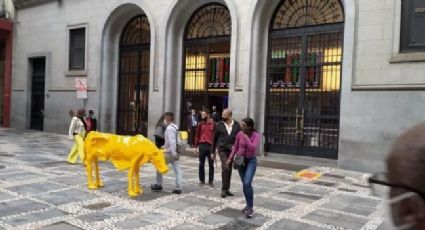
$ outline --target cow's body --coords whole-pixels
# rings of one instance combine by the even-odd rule
[[[128,175],[128,192],[130,196],[135,196],[141,193],[139,185],[139,170],[142,165],[150,161],[157,169],[160,173],[165,173],[169,170],[166,165],[163,151],[159,149],[148,139],[141,135],[131,136],[123,136],[111,134],[95,132],[90,132],[85,140],[85,151],[86,159],[85,161],[88,179],[88,185],[89,189],[97,189],[103,186],[100,180],[98,165],[98,161],[111,161],[118,170],[129,170]],[[94,182],[92,174],[93,166],[95,167],[96,173],[96,179]]]

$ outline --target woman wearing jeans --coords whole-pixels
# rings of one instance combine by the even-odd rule
[[[252,183],[256,170],[257,166],[256,149],[259,143],[260,139],[260,135],[255,131],[254,127],[254,123],[253,119],[249,118],[244,118],[241,123],[241,127],[242,131],[239,132],[236,137],[236,140],[231,153],[226,164],[230,165],[235,155],[243,156],[245,159],[245,163],[242,167],[238,169],[241,179],[243,186],[243,190],[245,197],[247,205],[241,212],[245,213],[247,218],[252,218],[254,215],[253,203],[254,199],[254,193]]]

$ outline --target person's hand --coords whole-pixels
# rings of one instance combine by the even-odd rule
[[[199,154],[199,149],[198,148],[194,148],[193,151],[195,154]]]
[[[71,141],[75,140],[74,139],[74,137],[72,136],[68,136],[68,139]]]
[[[177,152],[173,152],[172,155],[172,157],[175,159],[173,160],[178,160],[178,153]]]
[[[215,158],[215,154],[211,154],[210,156],[213,161]]]
[[[227,166],[229,167],[231,164],[232,162],[229,158],[226,163]]]

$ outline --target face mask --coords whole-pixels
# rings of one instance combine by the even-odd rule
[[[228,121],[228,118],[222,118],[223,121],[226,122]]]
[[[202,117],[201,119],[202,121],[206,121],[207,119],[207,117]]]
[[[402,230],[407,230],[411,229],[416,226],[416,223],[407,223],[397,226],[394,223],[392,216],[392,212],[391,207],[401,202],[406,199],[416,196],[417,196],[417,194],[410,192],[408,192],[395,197],[391,199],[386,201],[385,210],[386,208],[386,217],[387,223],[386,221],[387,228],[385,229]]]

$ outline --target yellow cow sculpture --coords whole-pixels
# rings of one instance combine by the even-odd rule
[[[128,175],[128,192],[129,196],[136,196],[143,192],[139,183],[139,175],[140,167],[147,162],[151,162],[157,169],[160,173],[164,174],[168,172],[168,168],[166,164],[163,150],[158,149],[150,140],[141,135],[131,136],[123,136],[97,132],[90,132],[87,136],[84,143],[86,157],[85,162],[87,172],[88,184],[88,189],[97,189],[104,186],[103,185],[100,179],[99,172],[98,161],[111,161],[118,170],[129,170]],[[95,180],[93,180],[93,166],[95,170]]]

